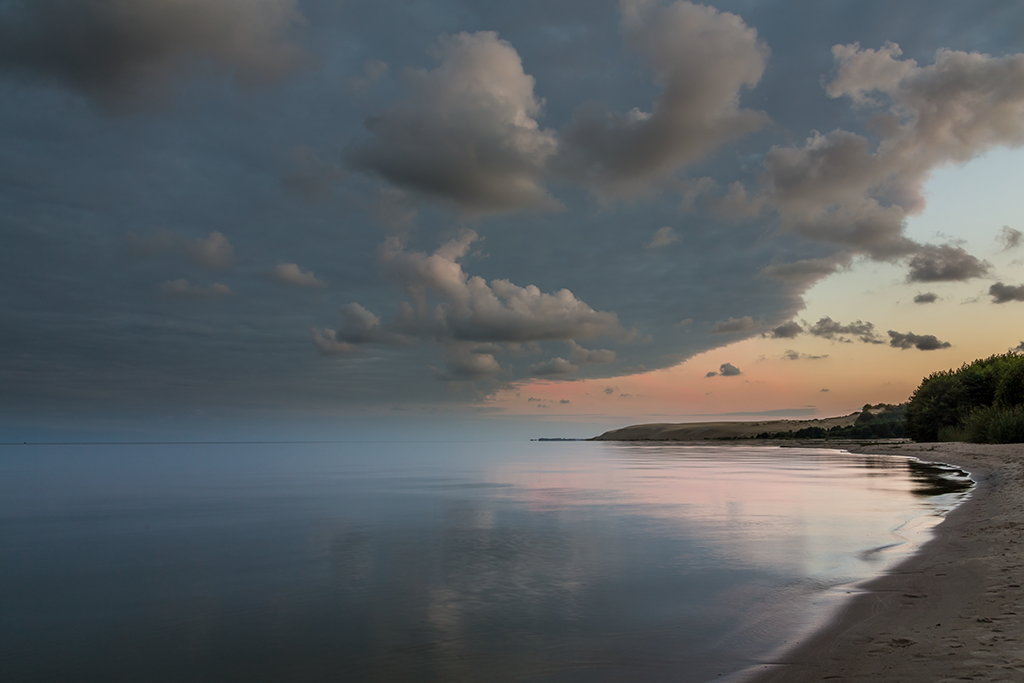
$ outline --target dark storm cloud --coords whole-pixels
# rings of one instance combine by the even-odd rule
[[[803,327],[795,321],[790,321],[776,327],[771,330],[770,336],[774,338],[794,338],[804,331]]]
[[[755,327],[755,322],[751,316],[745,316],[737,318],[730,318],[716,322],[712,328],[712,333],[732,333],[751,332]]]
[[[1004,303],[1012,301],[1024,301],[1024,285],[1013,286],[999,282],[992,285],[989,289],[989,294],[993,299],[993,303]]]
[[[742,374],[740,369],[734,365],[730,363],[723,363],[719,369],[719,374],[722,376],[736,376]]]
[[[1019,41],[1024,12],[982,0],[967,10],[954,3],[714,2],[716,9],[683,2],[470,2],[207,0],[0,1],[0,198],[4,240],[0,255],[0,300],[7,320],[0,342],[4,409],[175,406],[181,412],[292,408],[326,411],[473,401],[503,382],[521,382],[557,358],[579,369],[560,378],[603,378],[671,366],[728,340],[710,330],[727,319],[756,321],[758,331],[782,328],[802,309],[807,288],[865,256],[904,262],[921,252],[904,234],[905,218],[923,207],[922,183],[931,171],[1021,141]],[[834,322],[831,338],[857,340],[853,327]],[[234,86],[280,75],[269,89]],[[162,93],[170,107],[145,107]],[[883,43],[900,40],[905,56]]]
[[[773,263],[763,267],[760,272],[763,277],[778,280],[789,283],[798,288],[804,288],[830,275],[849,263],[850,259],[849,255],[838,254],[832,257],[801,259],[789,263],[777,264]]]
[[[570,375],[578,371],[579,367],[563,357],[555,357],[543,362],[535,364],[530,366],[529,371],[531,375],[539,377],[559,376]]]
[[[934,293],[929,292],[915,295],[913,299],[913,303],[922,304],[933,303],[938,300],[939,297]]]
[[[969,254],[964,248],[951,245],[927,245],[920,248],[918,252],[909,259],[908,282],[964,281],[973,278],[982,277],[988,273],[991,265]]]
[[[840,342],[850,342],[849,337],[854,337],[865,343],[879,344],[884,342],[877,336],[873,323],[858,320],[844,325],[825,316],[806,329],[809,334]]]
[[[542,101],[534,94],[534,78],[524,72],[521,60],[515,48],[491,31],[444,36],[436,49],[441,64],[433,70],[413,70],[406,75],[409,91],[407,99],[366,120],[372,140],[353,151],[353,161],[359,167],[377,173],[398,186],[451,201],[468,210],[484,212],[528,208],[552,208],[557,205],[541,184],[545,163],[558,147],[554,133],[541,129],[537,119]]]
[[[219,62],[232,69],[239,80],[250,82],[278,77],[294,67],[302,58],[302,50],[285,37],[289,28],[304,21],[295,0],[90,0],[12,0],[0,5],[0,66],[42,75],[73,87],[104,103],[118,106],[159,93],[159,89],[194,57]]]
[[[174,297],[203,298],[217,298],[231,295],[232,293],[229,287],[221,283],[216,282],[206,285],[194,284],[183,278],[165,281],[160,284],[159,289],[162,294]]]
[[[895,348],[904,349],[914,348],[924,351],[943,349],[952,346],[949,342],[939,340],[935,335],[918,335],[911,332],[905,333],[900,333],[889,329],[888,333],[890,340],[889,345]]]
[[[679,167],[698,161],[727,140],[757,130],[767,123],[766,114],[738,107],[739,92],[758,83],[765,68],[769,51],[738,15],[681,0],[664,5],[648,0],[624,0],[621,4],[625,37],[631,48],[646,60],[661,91],[649,112],[635,106],[626,113],[610,113],[591,108],[580,109],[565,135],[565,147],[562,163],[602,189],[613,194],[643,190],[645,184],[666,178]]]

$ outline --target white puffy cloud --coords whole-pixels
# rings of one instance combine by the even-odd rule
[[[541,342],[559,341],[566,343],[571,361],[558,356],[528,367],[530,375],[562,375],[578,371],[581,365],[607,364],[616,361],[615,350],[583,347],[577,340],[612,335],[624,334],[614,314],[595,310],[565,288],[549,294],[532,285],[520,286],[503,279],[489,281],[466,273],[461,263],[479,236],[468,230],[430,253],[405,250],[402,240],[394,237],[383,244],[380,254],[385,269],[401,284],[410,299],[401,303],[392,319],[385,321],[356,302],[343,307],[337,328],[316,331],[313,341],[319,348],[344,353],[361,344],[411,344],[417,341],[439,343],[445,350],[445,369],[440,378],[461,380],[486,379],[505,371],[496,355],[502,351],[519,356],[543,352]]]
[[[682,0],[663,5],[653,0],[622,0],[623,28],[628,44],[650,64],[656,82],[662,89],[650,112],[634,108],[626,113],[610,113],[586,109],[579,111],[565,135],[564,164],[608,194],[631,193],[644,189],[650,182],[665,179],[681,167],[699,160],[726,141],[761,128],[768,119],[763,113],[741,108],[738,103],[741,90],[758,84],[766,65],[768,49],[738,15]]]
[[[468,276],[459,262],[478,238],[475,232],[467,231],[462,236],[447,243],[431,254],[405,251],[398,239],[389,240],[381,251],[384,264],[405,286],[413,300],[402,312],[399,328],[410,334],[426,334],[465,341],[488,342],[522,342],[592,338],[621,332],[617,317],[612,313],[596,311],[565,288],[548,294],[534,285],[520,286],[503,279],[489,281],[477,276]]]
[[[0,4],[0,67],[40,73],[82,91],[106,105],[120,107],[159,95],[165,84],[194,58],[216,61],[233,70],[237,79],[246,82],[261,81],[283,75],[303,60],[303,52],[286,37],[288,29],[304,21],[297,0],[92,0],[76,2],[64,0],[16,0]]]
[[[161,282],[159,286],[160,292],[168,296],[198,298],[216,298],[231,295],[231,289],[226,285],[215,282],[209,285],[194,284],[183,278]]]
[[[316,288],[321,288],[326,286],[325,282],[316,277],[314,273],[308,270],[304,270],[295,263],[280,263],[275,266],[271,272],[272,277],[277,281],[283,284],[299,287]]]
[[[414,70],[407,73],[408,99],[366,121],[372,140],[353,151],[354,164],[380,175],[397,186],[454,202],[465,210],[480,212],[530,208],[551,208],[557,205],[541,185],[544,166],[557,147],[556,134],[542,129],[536,119],[543,103],[534,94],[534,78],[524,72],[517,50],[491,30],[445,36],[437,44],[438,67],[432,70]]]
[[[186,250],[190,258],[197,264],[210,269],[226,269],[234,263],[234,249],[227,237],[219,231],[209,233],[207,237],[194,239],[187,245]]]

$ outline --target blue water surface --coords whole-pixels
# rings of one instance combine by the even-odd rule
[[[201,681],[702,681],[734,673],[791,643],[822,617],[844,587],[884,571],[927,539],[930,527],[963,495],[935,482],[963,479],[963,473],[925,468],[914,460],[813,449],[622,444],[598,442],[506,443],[380,443],[31,445],[0,447],[1,667],[6,680]]]

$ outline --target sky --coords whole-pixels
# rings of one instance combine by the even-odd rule
[[[1024,7],[1015,1],[725,0],[705,4],[649,0],[482,3],[465,0],[0,0],[0,311],[0,439],[69,435],[237,434],[331,436],[399,425],[424,432],[546,430],[547,435],[587,435],[627,423],[837,415],[870,403],[904,401],[927,373],[1024,346],[1024,148]]]

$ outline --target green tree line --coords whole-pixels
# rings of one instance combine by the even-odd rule
[[[1024,354],[1010,352],[966,363],[958,369],[936,372],[925,378],[912,395],[906,409],[906,433],[916,441],[966,441],[978,443],[1013,443],[1024,442]]]

